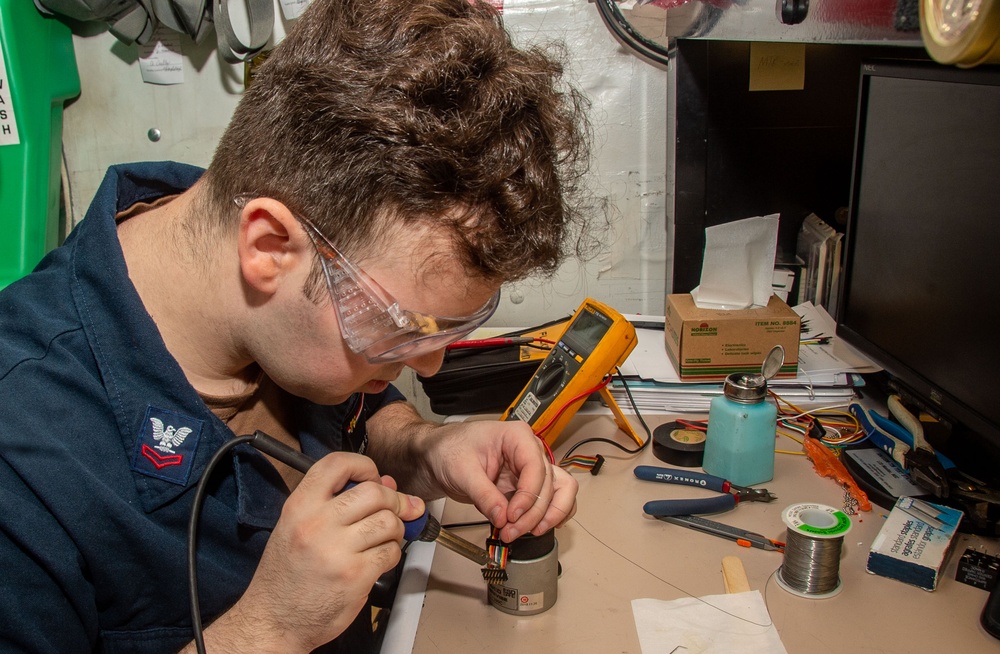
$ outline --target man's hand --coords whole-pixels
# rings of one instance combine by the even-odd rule
[[[570,474],[550,462],[543,444],[526,423],[518,421],[470,421],[440,425],[424,422],[409,405],[398,403],[384,408],[369,419],[370,453],[383,471],[391,471],[404,489],[427,498],[444,494],[455,500],[473,504],[496,526],[502,528],[501,537],[507,543],[528,532],[538,535],[563,524],[575,514],[578,483]]]
[[[249,587],[237,604],[204,632],[208,651],[308,652],[342,634],[365,605],[369,593],[380,575],[396,566],[401,556],[400,544],[404,531],[403,520],[418,519],[426,508],[420,499],[396,492],[396,483],[389,477],[380,477],[374,463],[366,457],[347,453],[333,453],[315,463],[286,502]],[[355,488],[339,492],[351,480],[359,483]]]

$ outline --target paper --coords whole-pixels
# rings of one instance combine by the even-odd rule
[[[772,284],[778,232],[779,214],[772,214],[767,216],[749,218],[707,228],[705,249],[700,285],[690,292],[696,305],[701,308],[734,310],[757,306],[766,306],[773,292]]]
[[[803,90],[805,78],[805,43],[751,42],[750,46],[749,91]]]
[[[181,84],[184,80],[183,55],[181,49],[180,34],[161,25],[157,27],[150,42],[145,45],[139,44],[139,65],[142,78],[145,83],[164,85]]]
[[[759,590],[741,593],[708,596],[701,598],[686,598],[670,601],[650,599],[636,599],[631,602],[642,654],[660,654],[672,652],[697,652],[701,654],[729,654],[736,652],[743,654],[780,654],[786,651],[771,620]]]
[[[16,145],[20,143],[15,114],[11,89],[2,47],[0,47],[0,146],[11,145]]]
[[[303,12],[307,9],[310,4],[311,0],[279,0],[283,17],[289,21],[294,20],[301,16]]]
[[[385,652],[410,652],[413,648],[436,547],[436,542],[413,542],[408,547],[393,604],[388,620],[380,651]],[[427,503],[427,511],[440,521],[444,510],[445,499],[441,498]]]
[[[836,322],[826,310],[808,301],[792,308],[801,318],[800,338],[804,340],[823,336],[831,338],[827,345],[804,345],[799,347],[799,368],[811,373],[826,372],[843,372],[870,373],[879,372],[881,368],[862,353],[836,336]]]

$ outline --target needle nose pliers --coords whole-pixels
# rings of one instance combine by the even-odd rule
[[[643,509],[646,514],[657,517],[708,514],[731,510],[741,501],[756,501],[771,502],[778,498],[766,489],[758,489],[736,485],[718,476],[686,470],[642,465],[634,469],[635,476],[643,480],[694,486],[722,493],[716,497],[691,499],[655,500],[644,504]]]

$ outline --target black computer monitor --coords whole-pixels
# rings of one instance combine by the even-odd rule
[[[866,62],[862,68],[849,220],[844,267],[838,310],[838,335],[884,366],[894,386],[953,427],[948,444],[968,467],[987,472],[1000,469],[1000,69],[987,67],[967,70],[919,62]]]

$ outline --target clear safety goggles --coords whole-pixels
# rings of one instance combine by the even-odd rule
[[[449,317],[435,316],[401,308],[395,298],[359,267],[350,262],[309,220],[297,217],[314,243],[318,253],[343,337],[353,353],[364,355],[370,363],[387,363],[421,356],[430,352],[442,349],[451,343],[461,339],[480,326],[494,313],[499,303],[500,293],[499,289],[475,314],[462,317]],[[251,196],[239,196],[235,201],[241,208]]]
[[[417,357],[443,348],[467,335],[485,322],[495,311],[499,303],[500,294],[499,289],[476,313],[461,317],[436,316],[401,308],[397,300],[359,267],[351,262],[309,222],[300,218],[317,249],[344,339],[353,352],[364,355],[372,363],[385,363]]]

